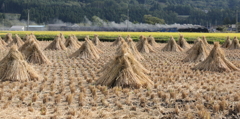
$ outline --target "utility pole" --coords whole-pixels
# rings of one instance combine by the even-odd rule
[[[29,29],[29,18],[30,20],[29,16],[30,18],[29,13],[29,0],[27,0],[27,10],[28,8],[27,13],[28,11],[27,18],[27,32]]]
[[[238,10],[236,10],[236,33],[238,33]]]
[[[29,13],[29,9],[28,12],[28,16],[27,20],[28,18],[27,23],[27,31],[29,31],[29,20],[30,20],[29,16],[30,18]]]
[[[127,10],[128,8],[127,13],[127,32],[129,29],[129,0],[128,1],[128,5]]]
[[[3,30],[4,32],[5,22],[4,24],[5,20],[5,4],[3,2],[2,6],[3,12]]]

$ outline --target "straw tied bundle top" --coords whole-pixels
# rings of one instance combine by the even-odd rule
[[[232,50],[235,49],[240,49],[239,39],[238,41],[237,37],[234,37],[233,41],[232,41],[231,45],[229,45],[228,49]]]
[[[149,53],[156,52],[152,49],[154,48],[148,43],[148,39],[146,37],[142,36],[140,36],[140,40],[137,42],[136,47],[140,53]]]
[[[72,36],[68,36],[70,37],[66,40],[65,45],[68,49],[78,49],[80,46],[77,40],[74,39],[74,36],[70,35]]]
[[[15,33],[15,37],[8,45],[8,47],[11,47],[13,45],[18,45],[16,46],[21,47],[24,43],[20,37],[16,34]]]
[[[171,37],[167,44],[162,50],[162,51],[166,51],[179,52],[183,51],[183,50],[176,42],[173,37]]]
[[[104,85],[109,87],[113,87],[118,86],[126,88],[139,88],[144,87],[151,86],[154,84],[153,83],[148,77],[146,74],[150,72],[142,66],[140,62],[138,62],[135,58],[129,51],[130,51],[128,47],[125,45],[123,45],[120,50],[115,58],[109,61],[104,67],[100,74],[101,74],[101,77],[97,80],[96,84],[99,85]]]
[[[223,43],[221,47],[224,48],[228,48],[231,44],[232,42],[229,36],[228,36],[224,43]]]
[[[122,44],[122,42],[126,41],[124,40],[125,39],[120,36],[117,36],[119,37],[113,42],[111,46],[118,46]]]
[[[187,40],[185,40],[183,35],[180,35],[180,37],[177,43],[182,49],[189,49],[190,47],[190,45],[185,41]]]
[[[103,43],[99,40],[98,35],[94,35],[94,38],[91,40],[95,46],[103,46]]]
[[[100,58],[99,54],[103,52],[102,51],[96,47],[88,37],[87,38],[86,36],[85,41],[81,47],[69,57],[71,58],[75,58],[73,57],[78,58],[76,57],[80,58],[87,59],[87,58],[98,59]]]
[[[240,70],[235,66],[228,60],[226,58],[224,53],[220,47],[219,42],[215,42],[214,44],[214,48],[211,51],[209,55],[204,61],[200,63],[192,69],[198,70],[213,71],[223,72],[224,71],[235,71]]]
[[[183,62],[199,62],[204,61],[207,57],[209,53],[209,52],[202,40],[201,40],[198,42],[193,46],[192,47],[188,52],[188,56],[184,59],[183,58]]]
[[[38,45],[34,40],[30,40],[30,42],[26,42],[23,46],[25,46],[18,49],[21,51],[25,58],[29,63],[38,64],[51,64],[50,60],[45,56],[43,52]]]
[[[39,79],[39,75],[38,74],[25,60],[21,53],[22,52],[19,52],[16,45],[13,45],[10,50],[8,54],[0,61],[0,77],[1,81],[28,81],[37,80]]]
[[[44,49],[47,50],[66,50],[67,49],[63,42],[62,43],[61,39],[59,35],[57,35],[54,40],[55,41],[53,41]]]

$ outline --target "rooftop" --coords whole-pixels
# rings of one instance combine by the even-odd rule
[[[45,27],[45,25],[29,25],[29,27],[39,27],[40,28],[41,27]]]

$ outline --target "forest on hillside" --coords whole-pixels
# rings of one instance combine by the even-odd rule
[[[41,0],[39,3],[39,0],[0,0],[1,7],[0,12],[1,14],[0,19],[1,21],[4,17],[3,13],[14,13],[21,14],[20,20],[24,19],[25,21],[27,18],[27,11],[30,10],[30,20],[40,24],[45,23],[45,24],[53,22],[53,19],[59,19],[65,22],[78,23],[82,22],[86,22],[84,17],[92,21],[94,18],[98,17],[102,19],[107,22],[108,21],[122,22],[128,19],[134,23],[148,23],[153,24],[158,23],[163,24],[165,23],[170,24],[174,23],[191,24],[198,24],[205,25],[210,24],[214,25],[231,24],[235,23],[236,17],[236,12],[237,8],[240,12],[240,7],[238,7],[240,0]]]

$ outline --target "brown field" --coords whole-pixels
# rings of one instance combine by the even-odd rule
[[[107,87],[94,85],[95,81],[99,78],[102,72],[98,73],[109,60],[114,57],[115,53],[117,47],[110,47],[111,42],[104,42],[105,46],[100,48],[104,53],[100,54],[100,59],[71,59],[67,57],[77,50],[55,51],[44,51],[45,55],[52,61],[53,65],[33,65],[43,79],[36,82],[0,82],[0,118],[4,118],[9,119],[13,118],[17,119],[24,118],[28,119],[31,118],[37,119],[62,118],[72,119],[79,118],[87,119],[110,118],[121,118],[126,119],[130,118],[137,119],[157,119],[161,118],[168,119],[174,118],[179,119],[193,119],[197,118],[204,119],[210,119],[208,118],[219,119],[224,117],[231,118],[240,118],[240,77],[240,71],[218,73],[220,72],[200,71],[190,70],[196,63],[184,63],[180,61],[188,55],[184,52],[162,52],[161,49],[167,44],[160,44],[160,47],[155,48],[156,53],[143,54],[145,60],[140,62],[151,72],[149,76],[154,82],[154,86],[140,89],[124,89],[117,87],[108,89]],[[224,49],[227,58],[240,69],[240,50],[228,50]],[[1,50],[0,54],[1,60],[8,52],[8,50]],[[44,48],[51,42],[41,41],[41,47]]]

